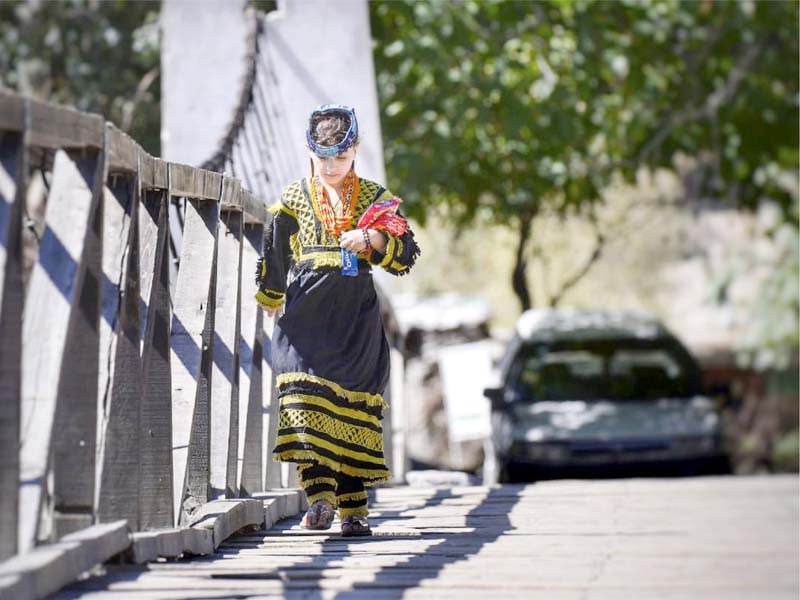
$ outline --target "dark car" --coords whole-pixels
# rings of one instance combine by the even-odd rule
[[[700,368],[688,351],[656,318],[636,313],[558,310],[531,310],[523,314],[500,365],[501,387],[484,390],[492,409],[492,433],[498,479],[509,480],[566,474],[602,474],[621,470],[627,473],[660,467],[684,467],[696,470],[719,472],[728,469],[721,442],[720,415],[716,403],[701,392]]]

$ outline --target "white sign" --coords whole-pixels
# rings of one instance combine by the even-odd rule
[[[448,425],[449,443],[483,439],[490,435],[490,409],[488,400],[483,394],[483,390],[494,381],[492,370],[492,358],[497,348],[497,344],[491,340],[447,347],[438,350],[439,364]]]

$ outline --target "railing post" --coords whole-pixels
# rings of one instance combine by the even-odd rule
[[[99,340],[103,285],[103,269],[102,265],[103,239],[104,189],[106,177],[106,145],[99,153],[89,152],[78,161],[84,177],[92,190],[89,224],[86,234],[77,277],[75,302],[69,316],[68,331],[59,380],[52,444],[54,519],[54,535],[56,539],[90,525],[94,522],[98,408],[97,384],[99,375]]]
[[[107,281],[103,302],[104,322],[101,328],[101,364],[100,391],[105,416],[103,444],[98,503],[98,522],[108,522],[124,518],[135,532],[138,528],[140,482],[139,471],[139,420],[141,399],[139,254],[138,212],[139,196],[138,177],[113,177],[106,195],[106,213],[104,270]]]
[[[180,263],[177,277],[171,335],[172,402],[174,511],[179,524],[188,522],[192,514],[209,498],[209,444],[210,396],[213,359],[214,308],[216,293],[216,268],[217,240],[220,206],[218,201],[187,199]],[[171,174],[171,182],[176,176]]]
[[[141,276],[140,303],[145,324],[142,346],[140,432],[139,466],[141,484],[139,506],[139,528],[145,530],[172,527],[175,521],[173,499],[171,371],[170,354],[170,324],[171,320],[170,273],[168,198],[166,190],[145,191],[139,211],[139,226],[141,257]]]
[[[242,495],[249,495],[264,490],[264,441],[263,370],[263,311],[254,300],[257,289],[255,282],[255,270],[263,248],[264,228],[263,224],[245,225],[245,231],[242,258],[242,297],[241,318],[242,322],[241,335],[242,359],[241,365],[240,406],[245,407],[244,413],[243,441],[241,445],[242,469],[240,488]]]
[[[45,229],[29,284],[23,320],[22,377],[22,416],[19,551],[27,551],[38,538],[47,537],[51,532],[39,530],[40,514],[46,489],[46,479],[51,463],[56,472],[54,478],[57,508],[63,513],[82,512],[81,523],[90,523],[93,498],[97,398],[98,326],[101,276],[100,265],[100,246],[101,200],[104,177],[103,153],[94,150],[72,157],[60,149],[55,155],[52,178],[45,216]],[[57,528],[60,534],[70,526]],[[70,460],[66,462],[64,453],[70,453]]]
[[[23,301],[22,260],[22,219],[27,183],[28,161],[24,130],[27,108],[19,98],[16,104],[19,131],[0,131],[0,341],[0,436],[0,562],[16,554],[17,542],[20,420],[20,403]]]
[[[238,496],[237,489],[239,420],[245,416],[240,410],[239,389],[239,339],[241,296],[242,214],[238,211],[227,210],[222,215],[219,235],[216,271],[217,282],[216,289],[214,355],[214,370],[212,379],[211,412],[211,498],[223,496],[230,498]]]

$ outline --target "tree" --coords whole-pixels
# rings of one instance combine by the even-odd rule
[[[141,2],[82,0],[65,0],[54,2],[7,0],[0,3],[0,74],[2,85],[24,94],[50,101],[74,106],[80,110],[98,112],[132,135],[150,153],[158,156],[160,145],[160,113],[158,16],[160,9],[160,2]]]
[[[524,310],[532,306],[525,276],[530,225],[543,209],[560,212],[591,209],[606,186],[618,175],[632,181],[640,168],[675,167],[680,156],[683,173],[693,182],[692,195],[751,209],[766,195],[781,205],[785,219],[797,227],[796,201],[784,182],[787,171],[794,175],[798,159],[797,2],[681,2],[479,1],[443,2],[406,0],[371,3],[371,17],[389,184],[404,191],[408,214],[424,222],[426,212],[442,205],[459,226],[479,220],[515,226],[518,232],[516,263],[511,282]]]

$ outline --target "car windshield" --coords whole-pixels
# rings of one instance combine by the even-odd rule
[[[696,392],[695,370],[691,358],[676,344],[669,341],[615,340],[603,340],[598,342],[562,342],[551,344],[542,344],[526,347],[518,357],[512,377],[515,387],[522,397],[531,400],[593,400],[597,399],[626,400],[687,396]]]

